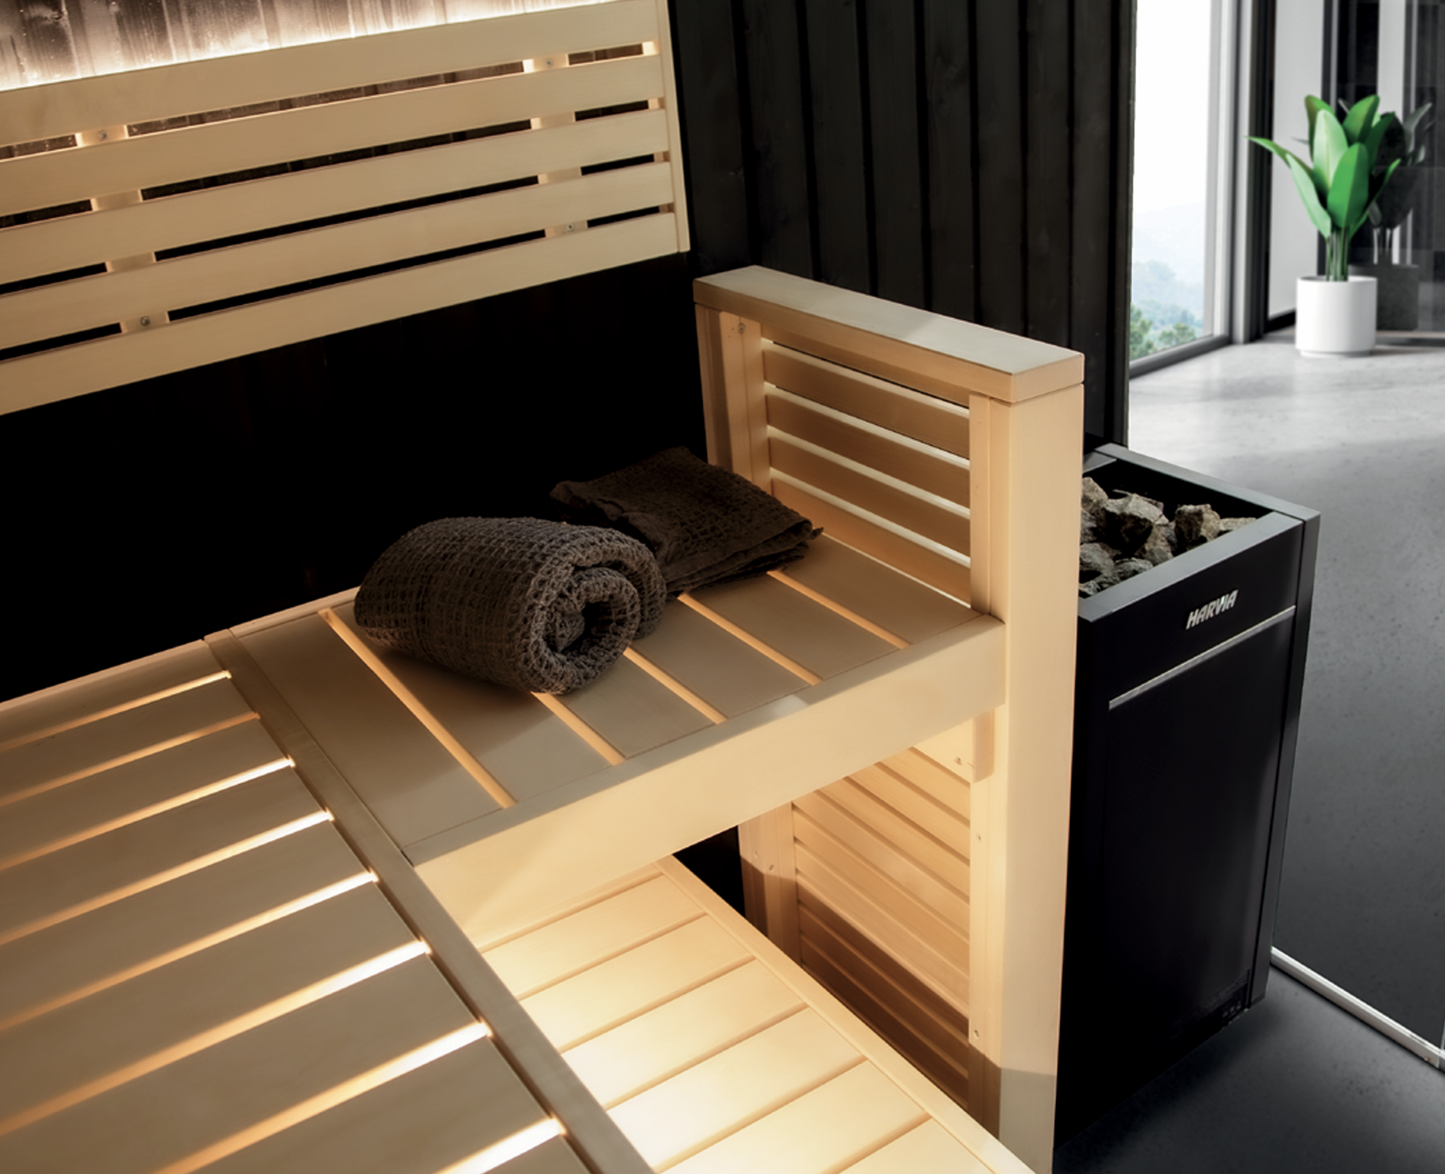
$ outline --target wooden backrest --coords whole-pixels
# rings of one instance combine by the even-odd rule
[[[973,563],[989,526],[989,403],[1010,404],[1068,388],[1082,380],[1082,357],[1069,351],[758,267],[700,279],[695,287],[711,459],[749,477],[841,540],[963,601],[988,610],[986,581],[980,582]]]
[[[20,148],[0,162],[0,233],[0,411],[12,410],[352,328],[687,249],[667,10],[660,0],[614,1],[190,62],[0,92],[0,145]]]

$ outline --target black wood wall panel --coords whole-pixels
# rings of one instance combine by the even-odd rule
[[[690,144],[731,124],[741,128],[745,184],[727,184],[726,200],[747,202],[710,221],[713,205],[696,204],[691,212],[699,272],[712,272],[708,258],[737,252],[712,241],[746,218],[751,261],[1082,350],[1086,356],[1086,427],[1093,440],[1123,440],[1127,369],[1129,186],[1133,7],[1129,0],[729,0],[674,0],[685,136]],[[711,80],[728,51],[737,53],[737,106]],[[704,153],[689,149],[694,191],[712,186],[698,168]]]

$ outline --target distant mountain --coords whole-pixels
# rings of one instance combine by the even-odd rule
[[[1203,285],[1205,260],[1205,227],[1206,205],[1201,201],[1193,204],[1135,212],[1132,241],[1134,265],[1155,261],[1162,262],[1170,267],[1183,283]]]

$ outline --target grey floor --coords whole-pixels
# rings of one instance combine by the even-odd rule
[[[1281,949],[1434,1043],[1445,1033],[1445,358],[1445,349],[1381,346],[1368,359],[1301,359],[1287,331],[1254,344],[1227,348],[1138,378],[1130,384],[1130,448],[1322,511],[1315,607],[1275,942]],[[1275,970],[1267,999],[1058,1153],[1060,1174],[1088,1171],[1316,1171],[1445,1172],[1445,1076]]]

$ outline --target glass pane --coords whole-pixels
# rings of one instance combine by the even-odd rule
[[[1324,50],[1327,6],[1323,0],[1277,0],[1272,125],[1271,139],[1308,161],[1310,155],[1306,141],[1308,124],[1304,96],[1324,96]],[[1268,265],[1268,315],[1273,316],[1295,310],[1297,278],[1319,274],[1320,235],[1307,216],[1290,174],[1283,163],[1269,157],[1271,182],[1270,250]],[[1263,149],[1252,146],[1248,148],[1263,155]]]
[[[1211,252],[1213,215],[1211,160],[1214,3],[1210,0],[1137,0],[1131,299],[1131,358],[1139,358],[1213,333]]]

